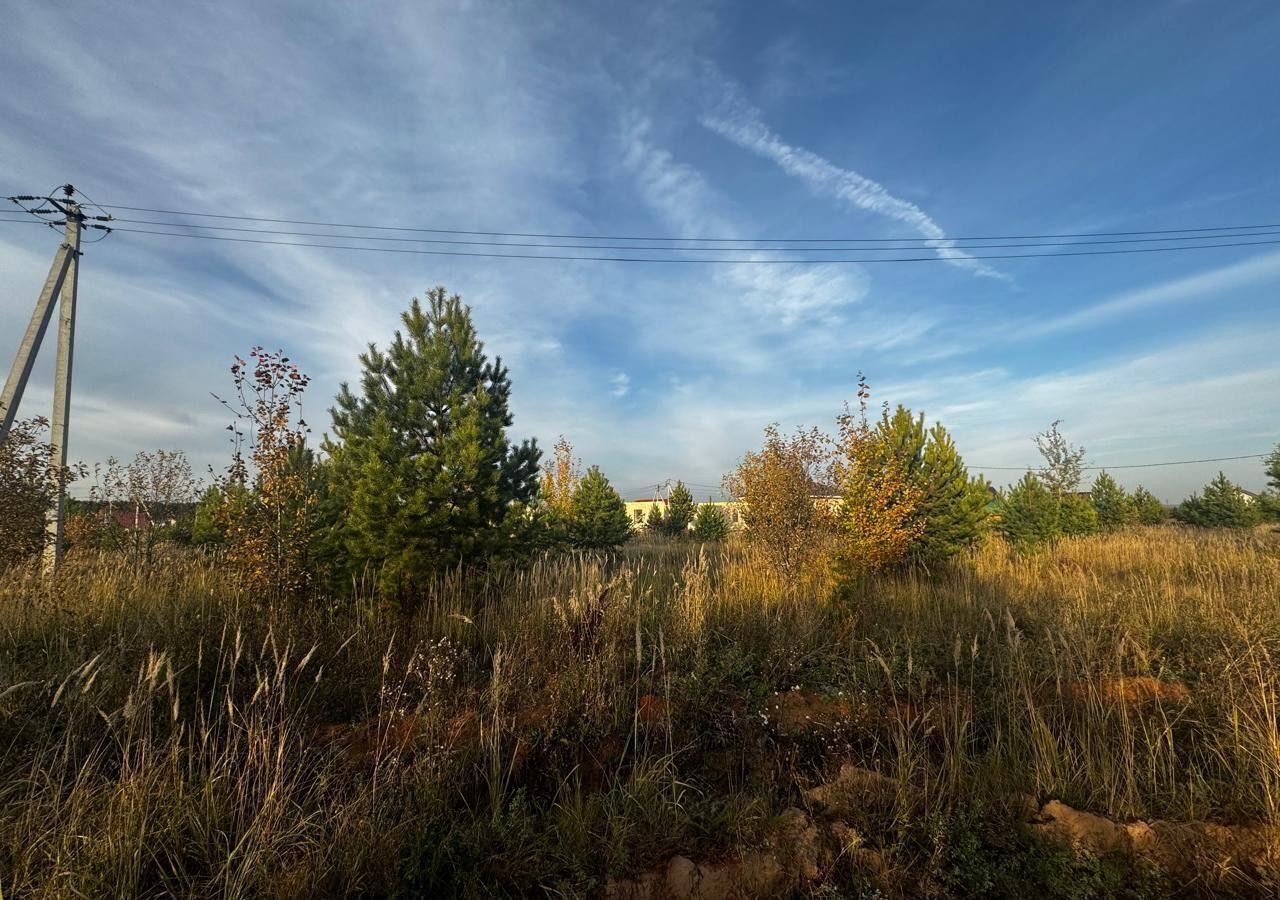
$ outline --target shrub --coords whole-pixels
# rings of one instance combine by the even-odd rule
[[[825,506],[814,503],[814,495],[829,490],[824,486],[829,467],[828,440],[818,429],[798,430],[792,437],[783,437],[775,424],[765,428],[765,440],[760,450],[748,452],[725,480],[725,490],[740,506],[747,539],[760,550],[767,561],[788,583],[820,555],[824,544],[833,529],[833,519]]]
[[[4,441],[0,443],[0,569],[39,556],[46,544],[46,521],[57,500],[59,487],[59,470],[53,458],[51,445],[42,440],[42,432],[49,425],[45,419],[37,418],[14,423]],[[68,482],[81,472],[68,468],[61,475]]]
[[[543,467],[543,473],[540,483],[540,498],[543,504],[557,515],[567,518],[571,515],[574,494],[582,477],[582,460],[574,457],[571,443],[562,434],[553,447],[551,462]]]
[[[233,402],[221,401],[236,418],[230,428],[234,450],[231,464],[220,488],[223,501],[215,519],[223,535],[228,562],[242,573],[254,590],[271,599],[301,596],[309,590],[312,579],[311,540],[317,496],[313,474],[313,455],[304,442],[308,429],[301,411],[302,395],[310,379],[280,351],[270,352],[255,346],[247,360],[237,357],[231,368],[236,395]]]
[[[900,406],[898,419],[905,421],[905,430],[898,432],[893,431],[886,411],[880,427],[872,428],[867,421],[866,410],[868,393],[865,382],[860,381],[858,394],[860,410],[856,417],[847,408],[838,421],[839,436],[833,470],[834,480],[840,492],[840,541],[835,562],[837,574],[846,578],[865,572],[878,570],[900,563],[925,530],[925,518],[920,514],[923,494],[908,473],[903,457],[914,457],[916,448],[909,444],[901,452],[895,437],[910,441],[915,420]]]
[[[1248,499],[1241,493],[1240,489],[1221,472],[1203,489],[1203,496],[1194,494],[1177,507],[1173,516],[1179,521],[1196,527],[1209,528],[1239,528],[1252,527],[1261,521],[1261,509],[1256,501]]]

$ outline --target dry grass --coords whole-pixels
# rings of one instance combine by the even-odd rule
[[[315,608],[261,608],[209,558],[171,557],[142,572],[110,558],[75,560],[55,586],[15,572],[0,581],[0,897],[414,895],[599,894],[605,878],[651,866],[673,852],[713,854],[760,839],[769,818],[845,761],[882,771],[904,787],[885,809],[867,809],[850,824],[932,894],[953,892],[954,851],[933,825],[970,807],[1005,808],[1020,792],[1118,816],[1280,823],[1280,547],[1274,534],[1207,534],[1163,527],[1067,541],[1029,558],[995,542],[943,573],[880,577],[837,590],[819,568],[802,584],[781,584],[742,547],[703,552],[688,545],[634,546],[615,558],[563,557],[488,579],[443,578],[411,613],[382,609],[372,596]],[[785,734],[761,715],[779,690],[837,697],[858,715]]]

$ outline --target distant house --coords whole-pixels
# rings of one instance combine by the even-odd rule
[[[1256,493],[1243,488],[1238,488],[1239,495],[1245,502],[1252,503],[1256,502],[1259,499],[1260,495]]]
[[[130,508],[116,508],[110,510],[110,514],[118,526],[127,530],[144,530],[153,525],[148,511],[140,505],[136,505]]]
[[[657,506],[664,515],[668,504],[667,498],[651,497],[624,501],[633,531],[645,528],[651,509]],[[744,528],[742,502],[729,500],[708,500],[698,505],[709,504],[723,509],[731,528],[736,529]],[[815,493],[810,496],[816,505],[830,508],[839,504],[840,498],[833,488],[829,492]],[[826,487],[820,486],[819,491],[828,491]]]

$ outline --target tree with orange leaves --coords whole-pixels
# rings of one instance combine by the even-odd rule
[[[792,436],[784,436],[776,425],[768,425],[762,449],[746,453],[734,471],[724,478],[724,490],[741,508],[746,539],[762,551],[767,561],[789,582],[807,566],[818,564],[833,523],[829,504],[814,501],[816,496],[829,493],[830,450],[828,437],[817,429],[799,430]]]
[[[244,574],[250,585],[272,599],[300,596],[311,584],[310,553],[311,531],[317,498],[313,454],[304,442],[309,429],[301,414],[302,395],[310,380],[282,351],[271,352],[255,346],[246,360],[237,356],[231,368],[236,397],[230,401],[217,398],[236,417],[229,427],[233,449],[232,461],[221,489],[223,501],[217,517],[225,535],[227,560]]]
[[[918,514],[923,496],[921,489],[914,483],[882,432],[870,424],[866,413],[871,390],[860,375],[857,392],[859,409],[856,415],[847,407],[838,420],[839,432],[832,472],[841,496],[840,519],[840,544],[835,563],[838,574],[846,577],[863,572],[880,570],[900,563],[925,529],[925,519]]]

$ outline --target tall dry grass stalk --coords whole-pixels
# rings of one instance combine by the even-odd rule
[[[0,888],[5,898],[154,895],[245,897],[389,892],[406,882],[437,890],[470,864],[516,891],[538,886],[570,894],[598,890],[605,874],[653,863],[667,853],[754,839],[766,810],[795,802],[795,786],[848,759],[896,776],[903,788],[892,809],[858,824],[885,832],[979,799],[999,804],[1018,792],[1057,798],[1112,815],[1280,822],[1280,554],[1274,534],[1214,535],[1161,527],[1063,542],[1038,556],[1020,556],[995,541],[943,573],[882,576],[838,589],[821,566],[784,585],[747,548],[671,544],[629,549],[614,557],[564,556],[482,579],[453,572],[431,585],[411,615],[381,609],[373,598],[307,607],[262,605],[229,578],[215,557],[171,557],[142,570],[106,557],[75,560],[55,584],[15,571],[0,580]],[[796,690],[858,700],[867,715],[839,734],[792,740],[759,714],[774,692]],[[1136,686],[1172,685],[1169,697],[1130,697]]]

